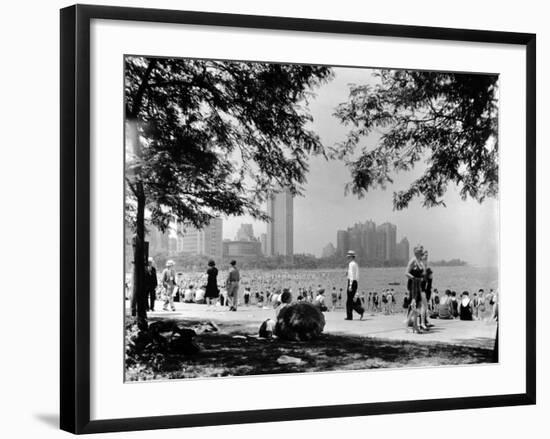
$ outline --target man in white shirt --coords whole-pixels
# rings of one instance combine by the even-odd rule
[[[353,310],[360,314],[361,321],[363,319],[364,309],[361,304],[360,300],[356,300],[356,294],[358,286],[359,272],[359,267],[355,259],[355,252],[350,250],[347,254],[348,261],[347,286],[346,315],[346,320],[353,320]]]

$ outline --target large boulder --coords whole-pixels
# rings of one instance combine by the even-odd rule
[[[288,340],[306,341],[314,339],[320,336],[325,326],[325,318],[319,308],[307,302],[297,302],[288,305],[279,311],[275,328],[275,334],[280,338]]]

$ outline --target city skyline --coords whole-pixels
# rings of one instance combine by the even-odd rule
[[[162,232],[152,225],[147,232],[146,237],[150,254],[165,252],[172,255],[180,253],[184,254],[203,255],[215,257],[224,256],[248,256],[252,255],[277,256],[281,254],[269,255],[267,251],[267,233],[260,233],[256,236],[252,223],[241,223],[234,239],[223,238],[223,218],[214,218],[209,225],[200,230],[192,226],[185,227],[181,222],[174,221],[167,231]],[[354,250],[357,254],[362,255],[371,260],[382,260],[391,261],[408,259],[409,245],[406,236],[398,243],[396,239],[397,226],[387,222],[377,226],[372,220],[368,220],[364,223],[356,223],[345,230],[336,230],[336,247],[331,241],[324,246],[321,257],[330,257],[336,254],[343,256],[349,250]],[[293,236],[293,229],[284,230],[289,236]],[[406,244],[405,251],[398,249],[401,244]],[[347,237],[343,240],[339,239],[343,234]],[[403,253],[407,256],[399,258]],[[308,251],[304,254],[313,254]]]
[[[354,251],[359,262],[366,263],[379,263],[383,262],[400,263],[404,264],[408,262],[410,252],[408,239],[404,236],[398,244],[397,241],[397,226],[388,222],[378,225],[373,220],[368,220],[363,223],[356,223],[344,230],[338,230],[336,233],[336,243],[335,254],[343,256],[350,250]]]
[[[392,191],[407,187],[424,172],[422,163],[408,172],[395,174],[392,186],[370,190],[362,200],[345,192],[345,185],[350,181],[350,172],[343,161],[325,159],[320,156],[312,156],[309,161],[309,171],[302,189],[303,196],[294,197],[292,210],[293,220],[292,253],[297,254],[307,253],[320,257],[323,253],[323,249],[330,241],[336,247],[335,230],[343,230],[353,223],[365,221],[370,218],[378,224],[389,222],[398,226],[397,241],[407,236],[411,246],[421,244],[429,251],[431,260],[461,259],[478,266],[498,266],[499,225],[498,199],[487,199],[482,203],[469,199],[463,200],[457,187],[450,183],[444,198],[445,205],[428,209],[422,206],[421,200],[412,200],[407,210],[397,211],[393,209]],[[311,99],[310,108],[314,119],[310,127],[318,134],[325,145],[330,146],[343,139],[347,131],[346,127],[338,123],[331,114],[338,103],[346,101],[349,83],[374,83],[370,70],[336,68],[334,80],[317,91],[317,96]],[[261,244],[262,253],[268,254],[268,223],[258,221],[247,215],[238,217],[223,217],[223,239],[234,239],[241,224],[251,224]],[[374,133],[364,140],[367,148],[374,145],[379,134]],[[262,209],[269,213],[267,202]],[[466,224],[475,224],[475,227],[465,227]]]
[[[328,160],[321,156],[312,156],[309,161],[309,171],[302,189],[304,196],[294,197],[294,253],[310,253],[321,257],[324,246],[335,239],[333,230],[342,230],[356,222],[363,222],[370,218],[378,224],[388,222],[398,225],[398,241],[404,236],[408,237],[411,247],[421,243],[429,252],[432,260],[447,260],[457,258],[478,266],[498,266],[499,220],[498,199],[489,198],[480,203],[471,199],[463,200],[457,185],[449,184],[444,199],[445,205],[426,209],[420,199],[413,199],[406,210],[396,211],[393,205],[393,191],[403,190],[422,175],[428,163],[420,162],[411,170],[392,175],[393,183],[384,188],[377,188],[368,192],[364,198],[358,198],[352,194],[346,194],[345,187],[350,180],[350,170],[343,161]],[[309,106],[314,119],[310,126],[319,136],[324,145],[331,146],[343,141],[349,128],[339,123],[333,115],[336,106],[349,98],[349,84],[376,84],[369,69],[334,68],[336,78],[315,92],[316,96],[310,99]],[[232,238],[241,222],[252,223],[257,231],[266,230],[266,224],[247,216],[224,218],[224,229],[229,233],[223,237]],[[381,133],[374,132],[363,141],[366,149],[374,147]]]

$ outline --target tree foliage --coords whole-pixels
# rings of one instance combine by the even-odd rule
[[[269,192],[283,186],[288,187],[294,194],[299,193],[308,171],[308,155],[324,152],[318,136],[306,127],[311,120],[307,108],[307,100],[315,87],[331,78],[331,70],[326,67],[169,58],[163,59],[129,56],[125,60],[125,94],[127,125],[127,198],[136,200],[143,196],[152,223],[164,231],[173,217],[200,228],[220,214],[235,215],[249,214],[260,219],[268,219],[259,207]],[[135,219],[133,203],[127,203],[129,216]]]
[[[393,173],[410,170],[419,162],[426,161],[425,171],[407,189],[394,192],[394,208],[398,210],[405,208],[414,197],[422,197],[425,208],[444,204],[443,197],[450,183],[456,184],[463,199],[470,197],[481,202],[487,197],[495,197],[498,192],[498,138],[497,75],[448,73],[398,70],[380,70],[375,74],[378,82],[374,85],[351,85],[349,101],[339,105],[335,114],[341,122],[352,127],[346,139],[334,148],[333,155],[346,160],[351,172],[352,179],[345,189],[360,197],[364,196],[368,190],[380,187],[385,188],[388,183],[393,183]],[[365,138],[376,130],[382,134],[374,148],[369,148],[363,145]],[[360,147],[360,154],[355,154]]]
[[[127,56],[125,60],[126,166],[126,218],[135,229],[133,298],[136,304],[133,308],[140,330],[147,330],[145,287],[145,218],[164,232],[173,219],[201,228],[221,214],[232,215],[249,214],[258,219],[269,219],[259,207],[270,193],[287,186],[293,194],[299,193],[308,169],[307,160],[309,155],[324,152],[318,136],[306,127],[311,120],[307,107],[307,100],[313,88],[330,79],[332,72],[327,67],[225,61]]]

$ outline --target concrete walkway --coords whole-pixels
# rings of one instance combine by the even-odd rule
[[[355,312],[353,321],[345,321],[345,312],[341,309],[337,309],[333,312],[324,313],[326,321],[325,333],[342,334],[400,341],[446,343],[450,344],[493,349],[497,327],[496,322],[476,321],[444,320],[434,319],[430,321],[435,325],[429,331],[421,334],[416,334],[406,328],[404,322],[405,317],[401,311],[397,314],[385,315],[380,313],[370,314],[365,313],[364,319],[360,322],[359,317]],[[162,311],[162,301],[156,301],[155,312],[147,313],[151,318],[166,317],[178,319],[210,320],[222,326],[227,325],[233,326],[248,334],[256,334],[261,323],[268,318],[275,318],[275,312],[272,308],[264,309],[254,306],[240,306],[237,312],[230,312],[224,307],[179,303],[175,302],[176,312]]]

